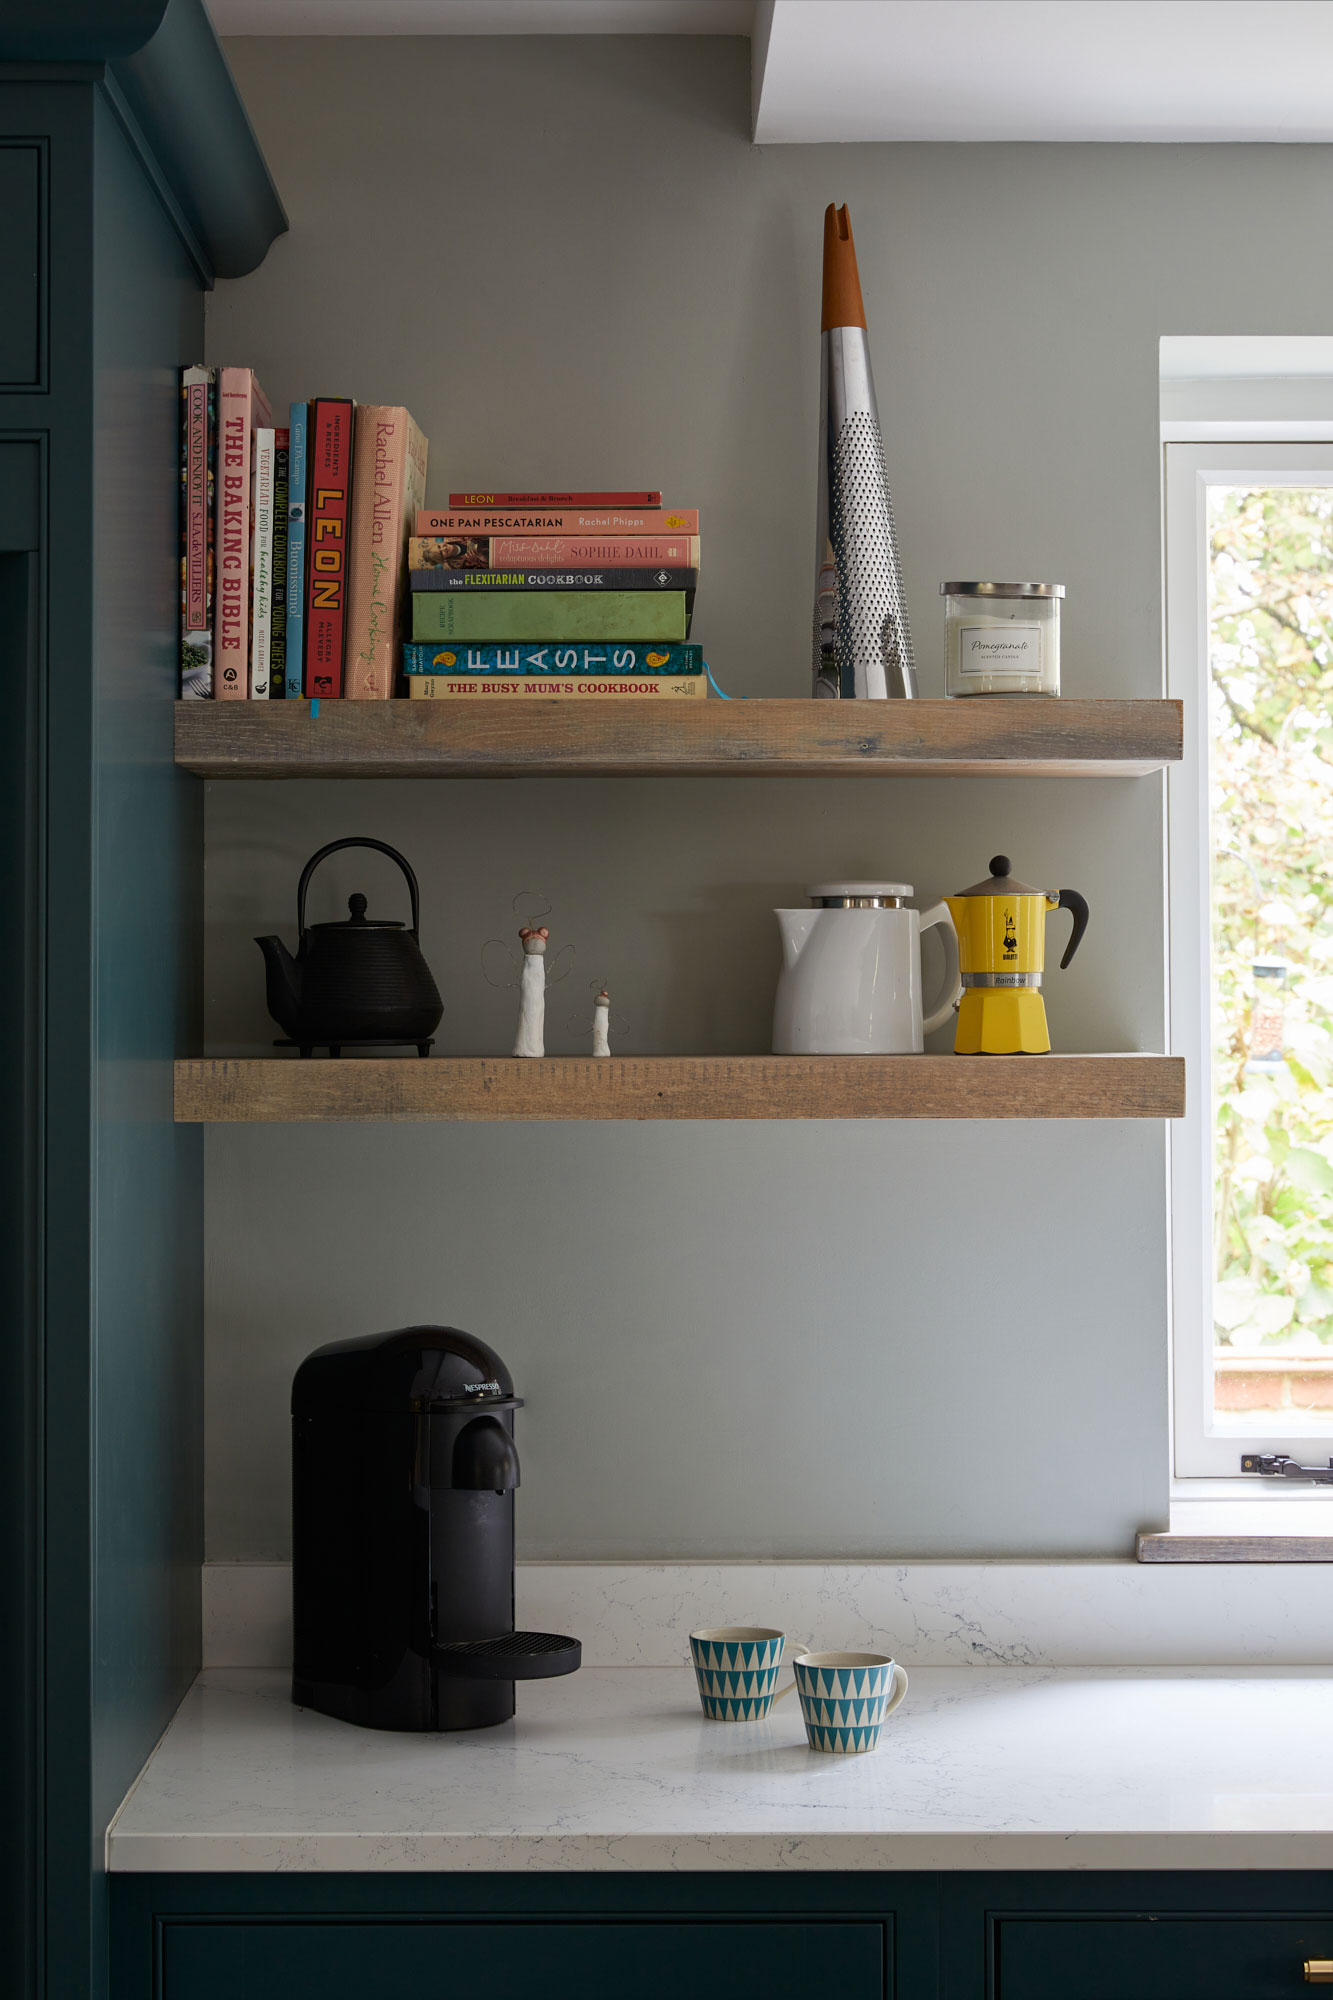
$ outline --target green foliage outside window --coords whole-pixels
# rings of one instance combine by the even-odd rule
[[[1220,1347],[1252,1353],[1333,1349],[1333,636],[1333,488],[1217,488],[1210,502],[1210,687],[1215,1139],[1215,1340]]]

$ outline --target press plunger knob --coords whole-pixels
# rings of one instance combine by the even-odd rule
[[[998,855],[993,857],[989,865],[993,877],[1007,877],[1011,872],[1011,863],[1010,858],[1004,855]]]
[[[349,899],[348,905],[352,922],[364,922],[367,899],[364,894],[354,893]]]

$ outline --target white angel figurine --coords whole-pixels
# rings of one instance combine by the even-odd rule
[[[609,993],[604,985],[596,995],[594,1003],[592,1035],[592,1056],[597,1057],[609,1057],[611,1052],[609,1041]]]
[[[520,927],[521,957],[514,954],[511,946],[498,939],[488,940],[482,951],[482,971],[488,982],[499,989],[519,992],[519,1020],[512,1054],[521,1057],[542,1057],[544,1053],[546,989],[566,977],[575,959],[574,945],[566,943],[551,958],[548,954],[549,929],[538,920],[550,912],[551,903],[529,891],[514,898],[514,913],[534,919]]]
[[[519,933],[524,955],[521,970],[519,1019],[516,1038],[512,1053],[515,1057],[542,1057],[544,1052],[545,1000],[546,972],[545,959],[549,930],[545,925],[537,928],[523,927]]]

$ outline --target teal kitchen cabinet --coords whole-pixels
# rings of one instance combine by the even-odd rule
[[[163,1936],[161,1989],[164,2000],[357,2000],[386,1991],[410,1992],[418,2000],[442,2000],[468,1993],[513,2000],[539,1992],[545,2000],[681,2000],[681,1995],[763,1996],[763,2000],[801,2000],[831,1990],[843,2000],[888,2000],[885,1922],[731,1920],[708,1923],[646,1919],[641,1921],[377,1922],[359,1921],[259,1925],[175,1924]]]
[[[0,885],[8,942],[0,1014],[0,1984],[5,2000],[101,2000],[107,1981],[102,1831],[198,1667],[202,1531],[202,1152],[172,1120],[172,1058],[199,1042],[202,810],[196,787],[174,769],[172,724],[177,681],[179,367],[202,356],[204,289],[256,265],[285,220],[200,0],[65,0],[58,8],[0,0],[0,651],[5,663],[5,727],[0,733]]]
[[[1284,2000],[1306,1993],[1305,1961],[1333,1956],[1333,1876],[1272,1872],[1181,1873],[945,1876],[939,1906],[942,1995],[949,2000]]]
[[[1307,1958],[1333,1958],[1333,1877],[1287,1873],[1149,1874],[833,1874],[434,1876],[117,1876],[113,1882],[113,2000],[363,2000],[402,1989],[420,2000],[529,2000],[672,2000],[802,2000],[826,1993],[842,2000],[1221,2000],[1298,2000]]]
[[[1056,2000],[1077,1994],[1080,2000],[1270,2000],[1287,2000],[1304,1986],[1305,1961],[1333,1957],[1333,1910],[1326,1913],[1277,1918],[1248,1914],[1128,1912],[1116,1917],[1002,1916],[993,1922],[993,1992],[996,2000]]]
[[[113,1993],[116,2000],[364,2000],[400,1991],[420,2000],[530,2000],[818,2000],[886,2000],[935,1990],[933,1884],[929,1877],[769,1876],[544,1875],[526,1876],[120,1876],[113,1878]]]

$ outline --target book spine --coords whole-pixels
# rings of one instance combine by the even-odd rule
[[[425,536],[471,534],[604,536],[698,534],[698,509],[662,510],[556,508],[524,509],[418,511],[415,534]]]
[[[351,494],[353,428],[353,405],[349,399],[322,399],[311,404],[307,434],[308,474],[306,517],[304,692],[312,698],[342,696],[346,620],[347,539]]]
[[[461,593],[416,593],[412,599],[412,639],[417,640],[564,640],[683,641],[686,635],[686,612],[684,592],[551,592],[499,592],[479,597]]]
[[[698,572],[690,568],[653,568],[584,571],[555,569],[463,570],[427,568],[410,571],[409,579],[411,591],[470,590],[681,590],[691,594],[697,586]]]
[[[185,699],[212,698],[214,517],[215,494],[216,394],[215,371],[201,365],[183,370],[181,388],[181,618],[180,696]]]
[[[406,597],[405,549],[411,520],[424,495],[427,443],[407,410],[400,406],[361,405],[355,412],[353,494],[348,547],[347,633],[343,692],[348,699],[385,699],[393,693]]]
[[[216,699],[245,699],[249,692],[251,432],[255,422],[256,386],[251,369],[225,367],[218,372],[218,467],[216,511],[216,576],[213,691]]]
[[[303,402],[290,405],[289,437],[287,591],[286,698],[300,698],[303,692],[304,577],[307,445],[307,406]]]
[[[660,509],[661,493],[655,490],[635,491],[503,492],[470,493],[450,492],[449,507],[455,510],[506,507],[537,507],[556,506],[564,508]]]
[[[253,591],[250,693],[251,699],[269,699],[272,629],[275,436],[272,427],[255,430],[253,448],[252,557]]]
[[[508,698],[559,698],[578,697],[611,698],[706,699],[709,685],[703,676],[649,676],[637,679],[623,676],[561,676],[453,677],[437,675],[415,675],[410,682],[410,697],[423,699]]]
[[[700,545],[698,536],[606,538],[588,537],[504,537],[483,535],[454,537],[414,536],[408,543],[409,570],[436,568],[460,571],[515,569],[553,570],[558,569],[681,567],[699,570]]]
[[[272,629],[270,667],[270,699],[283,699],[286,693],[286,659],[290,432],[288,427],[275,428],[273,553],[272,572]]]
[[[641,677],[645,675],[700,675],[704,671],[702,646],[694,642],[671,646],[631,645],[546,645],[533,647],[492,645],[445,647],[410,642],[403,647],[403,667],[409,678],[416,674],[553,675],[597,674]]]

